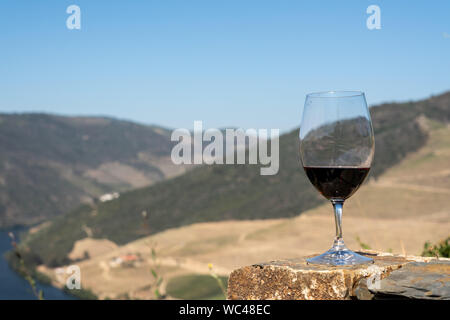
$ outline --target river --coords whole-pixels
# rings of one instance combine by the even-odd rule
[[[7,251],[11,250],[11,240],[7,233],[10,231],[0,231],[0,300],[11,299],[26,300],[37,299],[33,294],[29,283],[10,268],[4,256]],[[46,285],[38,284],[38,290],[43,290],[44,299],[51,300],[71,300],[75,298],[54,287]],[[19,229],[12,230],[17,238]]]

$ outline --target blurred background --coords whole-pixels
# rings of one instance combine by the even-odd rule
[[[316,254],[329,248],[333,238],[334,224],[331,207],[309,183],[298,160],[298,132],[305,95],[310,92],[332,90],[363,90],[370,106],[376,141],[375,159],[368,180],[346,203],[344,210],[344,237],[349,248],[374,250],[405,255],[449,255],[450,213],[447,202],[450,195],[450,4],[446,1],[264,1],[109,1],[63,0],[33,1],[11,0],[0,3],[0,203],[0,299],[75,299],[223,299],[228,274],[237,267],[258,262]],[[194,120],[202,120],[205,128],[280,129],[280,170],[275,176],[261,176],[259,165],[174,165],[170,156],[174,144],[169,137],[175,128],[193,129]],[[66,285],[69,265],[79,266],[82,289],[68,289]],[[367,11],[374,4],[380,11]]]

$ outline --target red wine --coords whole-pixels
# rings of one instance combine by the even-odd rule
[[[370,169],[371,168],[347,167],[304,167],[306,174],[311,182],[323,196],[330,200],[344,200],[351,196],[359,187],[366,177]]]

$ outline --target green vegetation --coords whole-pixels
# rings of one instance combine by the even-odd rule
[[[169,296],[180,299],[207,300],[216,300],[225,299],[224,295],[216,280],[212,277],[208,275],[196,275],[185,275],[172,278],[167,285],[166,291]],[[219,277],[221,282],[227,284],[227,277]]]
[[[217,275],[213,269],[213,265],[211,263],[207,265],[210,271],[210,274],[214,280],[216,280],[217,283],[222,292],[224,299],[228,298],[227,297],[227,279],[224,279],[224,277],[219,277],[221,276]]]
[[[21,250],[15,240],[15,237],[13,233],[9,233],[13,250],[7,253],[5,258],[8,260],[11,267],[14,270],[28,282],[31,288],[33,294],[39,301],[44,299],[43,291],[38,289],[36,283],[38,281],[44,284],[50,284],[50,279],[45,275],[36,271],[33,264],[27,263],[23,257]]]
[[[156,251],[154,246],[152,246],[151,249],[151,255],[152,263],[151,272],[154,280],[154,284],[152,286],[154,294],[156,298],[157,299],[161,299],[165,297],[161,294],[161,290],[160,288],[163,281],[163,277],[160,274],[160,266],[157,259]]]
[[[87,289],[82,289],[84,288],[78,289],[69,289],[66,287],[64,287],[63,290],[66,293],[75,297],[76,297],[81,300],[98,300],[98,298],[91,290]]]
[[[371,247],[367,244],[361,241],[358,235],[356,238],[356,240],[357,242],[362,249],[371,250]]]
[[[94,238],[107,238],[119,244],[124,244],[139,238],[171,228],[187,225],[198,222],[237,219],[259,219],[291,217],[325,202],[313,188],[305,176],[299,162],[298,147],[298,129],[280,137],[280,169],[278,174],[271,176],[261,176],[259,165],[215,165],[198,167],[181,176],[161,182],[149,187],[135,190],[122,194],[120,198],[112,201],[82,206],[71,212],[52,221],[51,225],[27,237],[24,243],[36,259],[52,267],[68,263],[67,255],[71,250],[75,241],[87,237],[83,227],[88,227],[92,230]],[[427,138],[427,133],[418,119],[422,114],[435,120],[450,119],[450,93],[424,101],[399,104],[387,104],[371,108],[371,114],[375,131],[376,149],[374,161],[370,175],[375,178],[388,168],[396,164],[409,153],[423,146]],[[142,216],[143,211],[147,212],[145,221]]]
[[[424,244],[424,248],[422,254],[422,256],[436,257],[443,257],[450,258],[450,236],[438,243],[433,245],[429,242],[428,241]]]

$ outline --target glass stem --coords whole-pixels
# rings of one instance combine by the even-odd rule
[[[336,233],[335,243],[338,242],[342,242],[343,245],[342,232],[342,221],[343,205],[344,201],[342,200],[332,200],[332,205],[333,203],[335,217]]]

